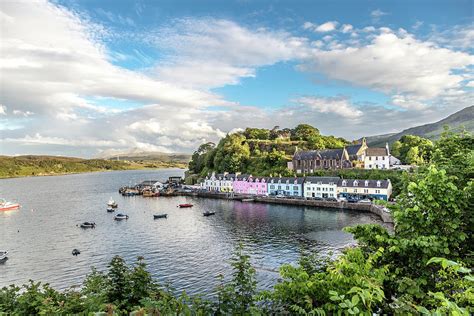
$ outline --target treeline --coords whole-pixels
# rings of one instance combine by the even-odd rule
[[[308,124],[301,124],[293,129],[275,127],[271,129],[248,128],[241,132],[230,134],[220,140],[217,146],[213,143],[202,144],[193,154],[189,167],[191,173],[203,176],[212,171],[221,172],[235,172],[250,173],[255,175],[264,176],[280,174],[289,174],[286,162],[290,160],[296,148],[303,149],[343,148],[349,142],[345,139],[321,135],[318,129]]]
[[[86,279],[80,290],[75,289],[59,292],[46,285],[31,283],[22,287],[11,286],[0,289],[0,312],[17,315],[50,314],[88,314],[97,312],[120,315],[131,313],[137,315],[472,315],[474,311],[474,276],[471,269],[474,263],[473,213],[474,207],[474,140],[472,136],[445,132],[439,141],[435,143],[429,163],[410,174],[406,173],[402,181],[402,189],[395,205],[388,205],[395,220],[394,232],[388,232],[384,227],[374,224],[359,225],[344,229],[353,234],[359,246],[348,248],[335,259],[312,254],[302,257],[297,265],[283,265],[280,269],[280,279],[271,290],[258,292],[255,271],[241,246],[237,249],[231,262],[233,270],[231,281],[220,285],[216,296],[210,300],[185,295],[175,296],[152,279],[141,257],[134,266],[127,266],[121,258],[114,257],[107,272],[93,271]]]
[[[128,164],[120,161],[115,161],[99,159],[87,159],[47,156],[24,156],[12,157],[0,156],[0,178],[24,176],[49,175],[97,171],[116,170],[124,170],[129,169]]]

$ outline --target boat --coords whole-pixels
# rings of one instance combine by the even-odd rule
[[[115,208],[111,207],[108,207],[107,210],[107,212],[112,213],[110,212],[115,212]]]
[[[203,213],[203,216],[209,216],[217,214],[215,212],[207,211]]]
[[[6,260],[8,257],[7,258],[8,252],[9,251],[4,250],[2,251],[0,251],[0,261]]]
[[[81,226],[79,227],[84,228],[95,228],[96,224],[93,222],[85,222],[79,225]]]
[[[254,202],[254,199],[252,198],[246,198],[241,200],[243,202]]]
[[[20,204],[6,201],[5,199],[0,199],[0,211],[4,211],[15,210],[19,208],[20,208]]]
[[[107,207],[116,208],[118,207],[118,204],[111,198],[110,198],[107,205],[109,206]]]
[[[115,215],[114,219],[117,220],[121,220],[125,219],[128,220],[129,216],[124,214],[118,213],[120,214]]]
[[[158,193],[148,190],[142,192],[143,197],[155,197],[159,196],[159,193]]]
[[[193,207],[193,204],[179,204],[178,207],[181,208],[186,208]]]
[[[77,249],[73,249],[72,251],[72,255],[76,256],[80,254],[80,251]]]
[[[158,215],[153,215],[154,219],[167,218],[167,214],[156,214]]]

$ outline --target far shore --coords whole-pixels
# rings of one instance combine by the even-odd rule
[[[117,169],[109,170],[105,169],[101,170],[91,170],[80,172],[74,172],[54,173],[56,172],[48,173],[28,174],[24,175],[0,176],[0,180],[5,179],[23,178],[36,177],[60,176],[62,176],[91,173],[110,172],[125,171],[148,170],[152,170],[175,169],[179,169],[186,170],[188,166],[175,165],[177,166],[165,166],[154,168],[148,168],[142,167],[122,169]]]

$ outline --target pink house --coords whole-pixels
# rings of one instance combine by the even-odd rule
[[[249,194],[264,195],[268,194],[267,189],[267,183],[265,178],[255,178],[251,177],[248,179],[249,185],[248,192]]]
[[[233,192],[239,194],[249,194],[250,181],[249,183],[248,180],[248,179],[252,177],[251,175],[240,175],[236,176],[233,182]]]

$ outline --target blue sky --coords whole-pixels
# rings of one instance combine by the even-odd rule
[[[472,103],[473,77],[472,73],[474,29],[472,19],[473,1],[130,1],[99,1],[57,0],[26,3],[4,2],[0,4],[3,42],[0,64],[6,75],[1,77],[2,91],[0,98],[0,154],[18,154],[35,153],[82,156],[86,157],[124,151],[144,151],[191,152],[202,142],[215,141],[229,132],[250,126],[271,128],[275,125],[292,127],[300,123],[311,123],[324,133],[354,139],[364,136],[391,132],[440,119]]]

